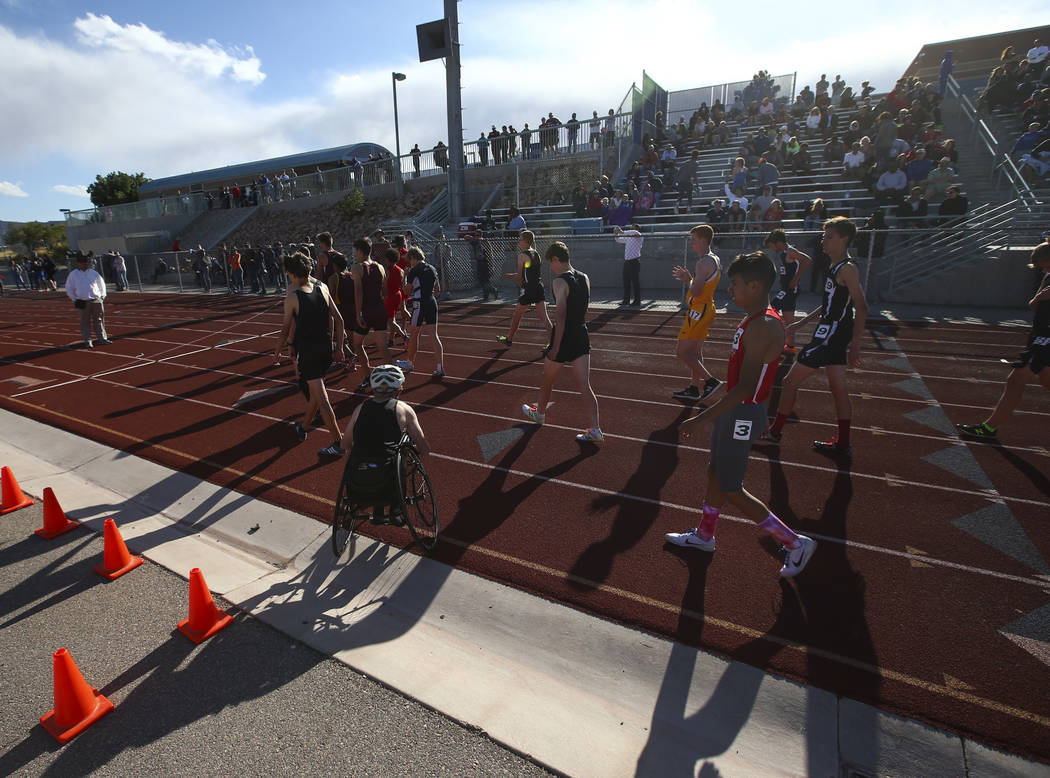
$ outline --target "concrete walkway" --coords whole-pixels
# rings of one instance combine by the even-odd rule
[[[861,775],[1047,776],[1049,768],[990,749],[973,741],[645,633],[639,632],[364,538],[337,562],[330,551],[328,526],[3,410],[0,415],[0,463],[11,467],[26,492],[36,496],[50,485],[68,514],[98,532],[105,518],[115,518],[130,548],[186,578],[191,568],[200,566],[213,590],[275,628],[333,657],[558,772],[577,776],[694,775],[706,765],[722,776],[838,776],[849,768]]]

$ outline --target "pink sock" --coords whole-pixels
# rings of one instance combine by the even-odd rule
[[[697,533],[700,538],[705,541],[709,540],[713,537],[717,521],[720,514],[720,509],[711,506],[705,502],[702,508],[702,518],[697,528]]]
[[[783,523],[780,519],[770,512],[766,519],[759,524],[760,528],[772,534],[774,538],[788,548],[794,548],[798,541],[798,535]]]

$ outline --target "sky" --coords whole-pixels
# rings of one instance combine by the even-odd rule
[[[414,25],[443,17],[441,0],[366,2],[343,0],[254,0],[250,3],[128,0],[87,4],[70,0],[0,0],[0,82],[3,86],[3,118],[0,133],[0,221],[58,220],[61,209],[90,208],[86,187],[100,173],[121,170],[154,178],[368,140],[394,149],[391,71],[403,72],[408,78],[397,86],[402,153],[418,142],[424,150],[447,138],[443,62],[419,63]],[[798,72],[798,88],[839,72],[851,86],[869,79],[878,90],[889,89],[924,43],[1032,26],[1046,19],[1042,3],[1020,0],[991,15],[984,1],[956,0],[950,14],[936,4],[884,0],[876,13],[860,13],[856,24],[830,16],[827,4],[798,0],[787,13],[782,2],[751,1],[742,20],[734,3],[598,0],[538,0],[517,4],[464,0],[459,5],[465,140],[494,124],[534,124],[550,110],[561,119],[617,107],[644,70],[668,91],[748,79],[759,68],[775,74]]]

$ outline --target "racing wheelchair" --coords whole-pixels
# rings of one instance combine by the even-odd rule
[[[397,443],[387,447],[387,456],[381,459],[348,457],[339,489],[332,526],[332,549],[338,559],[364,522],[408,527],[415,541],[425,553],[430,553],[437,544],[439,533],[439,519],[430,481],[420,455],[408,435],[404,434]]]

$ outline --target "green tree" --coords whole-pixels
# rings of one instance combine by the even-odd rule
[[[139,201],[138,188],[150,180],[141,172],[133,175],[119,171],[113,171],[104,176],[97,175],[94,183],[90,184],[87,188],[92,203],[97,206],[106,206]]]
[[[61,224],[48,224],[37,221],[33,221],[15,226],[10,229],[3,240],[9,245],[21,244],[31,251],[41,248],[48,250],[57,259],[63,258],[68,251],[68,245],[65,226]]]

